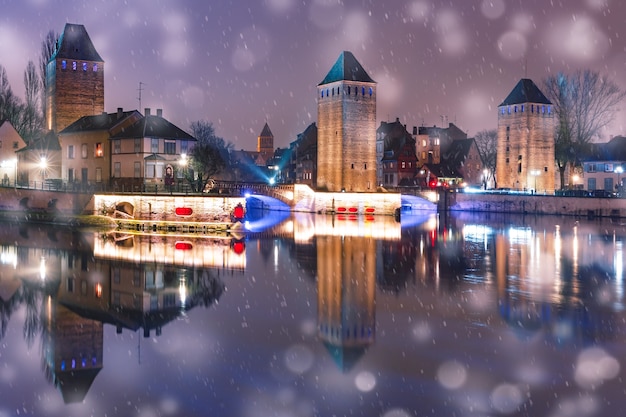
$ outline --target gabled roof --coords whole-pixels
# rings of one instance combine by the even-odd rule
[[[135,110],[131,111],[99,114],[100,115],[84,116],[82,117],[62,130],[59,134],[63,134],[88,131],[108,130],[114,127],[118,123],[133,114],[138,112]]]
[[[446,165],[447,165],[452,169],[458,169],[464,162],[468,155],[471,148],[474,143],[474,138],[468,139],[462,139],[454,140],[450,145],[446,151],[442,156],[442,160],[444,160]]]
[[[62,149],[57,135],[51,130],[47,132],[47,133],[32,140],[30,144],[16,151],[17,152],[22,152],[35,150],[42,151],[59,151]]]
[[[626,161],[626,137],[622,136],[617,136],[612,138],[609,142],[601,143],[589,143],[587,147],[583,147],[579,153],[579,159],[586,162],[603,161]]]
[[[61,58],[88,61],[104,62],[96,50],[84,26],[80,24],[73,24],[67,23],[62,34],[57,41],[57,50],[52,54],[51,60]]]
[[[192,136],[160,116],[146,115],[132,125],[111,137],[111,139],[123,139],[144,138],[148,137],[155,138],[186,140],[190,140],[195,141],[196,139]]]
[[[347,51],[343,51],[339,56],[337,60],[322,82],[318,85],[323,85],[342,80],[363,82],[372,83],[376,83],[367,73],[351,52]]]
[[[273,135],[267,123],[268,122],[266,122],[259,137],[273,137]]]
[[[499,105],[502,106],[507,105],[529,103],[548,104],[552,104],[539,89],[531,79],[521,79],[504,101]]]

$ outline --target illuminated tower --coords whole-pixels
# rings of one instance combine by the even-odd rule
[[[498,114],[496,179],[498,188],[508,188],[553,193],[555,185],[554,117],[551,103],[533,82],[529,79],[521,79],[505,100],[499,105]]]
[[[73,122],[84,116],[101,114],[104,110],[104,62],[96,50],[84,26],[82,25],[67,23],[57,42],[56,49],[48,62],[46,70],[46,128],[55,132],[59,132]]]
[[[375,191],[376,183],[376,85],[350,51],[343,51],[322,82],[317,87],[318,116],[317,187],[329,191],[352,191],[356,192]]]
[[[267,123],[266,122],[261,133],[258,137],[257,146],[257,152],[261,153],[266,159],[274,155],[274,137]]]

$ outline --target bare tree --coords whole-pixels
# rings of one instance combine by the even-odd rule
[[[568,165],[575,165],[579,163],[577,158],[581,151],[595,138],[601,136],[601,131],[611,123],[619,104],[626,94],[616,84],[606,77],[590,70],[580,70],[571,75],[561,73],[547,78],[544,82],[546,95],[552,103],[557,120],[555,135],[555,159],[560,172],[561,188],[565,187],[565,171]]]
[[[39,105],[41,85],[39,81],[34,63],[29,61],[26,69],[24,75],[25,97],[26,101],[22,113],[21,134],[27,143],[37,135],[43,129],[43,119],[41,114]]]
[[[45,121],[47,104],[46,99],[47,84],[46,71],[47,65],[50,59],[56,50],[57,46],[57,40],[59,36],[54,30],[50,30],[42,42],[39,60],[40,74],[39,76],[41,84],[41,108],[43,120]]]
[[[191,151],[191,165],[197,178],[191,178],[189,173],[186,174],[188,180],[191,184],[194,191],[201,192],[205,189],[206,185],[225,169],[230,165],[230,152],[234,146],[231,142],[227,142],[216,134],[212,123],[204,121],[196,121],[191,123],[192,135],[198,140]]]
[[[496,165],[497,157],[497,132],[494,128],[490,130],[484,130],[479,132],[475,135],[474,140],[478,148],[484,166],[487,170],[487,174],[484,180],[483,186],[486,188],[487,183],[493,178],[495,180]]]
[[[0,65],[0,121],[4,120],[8,120],[19,132],[18,128],[21,123],[20,119],[21,109],[22,105],[18,97],[14,95],[14,94],[8,81],[6,71],[2,65]]]

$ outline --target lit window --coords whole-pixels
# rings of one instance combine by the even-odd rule
[[[85,73],[87,70],[87,63],[85,62],[82,63],[82,68]]]
[[[98,70],[98,64],[96,63],[94,63],[92,68],[93,72],[97,72]]]
[[[73,61],[72,64],[72,69],[75,71],[77,69],[77,65],[76,61]]]
[[[103,150],[102,143],[96,143],[95,146],[95,156],[96,158],[100,158],[103,157]]]
[[[67,66],[67,64],[66,60],[62,60],[61,62],[61,66],[62,70],[66,70]]]
[[[321,93],[321,98],[325,97],[324,96],[324,90],[322,90]]]
[[[372,96],[373,94],[373,89],[371,86],[369,89],[369,95]]]
[[[362,87],[361,92],[362,92],[362,96],[365,96],[365,89],[366,88]]]
[[[402,161],[401,165],[401,169],[402,167],[403,169],[406,168],[406,162],[404,161]]]

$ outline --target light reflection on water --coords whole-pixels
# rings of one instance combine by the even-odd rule
[[[261,214],[250,221],[256,225],[241,236],[192,237],[84,233],[37,225],[1,225],[0,241],[0,415],[109,415],[205,416],[215,414],[245,416],[283,415],[290,416],[344,415],[385,416],[422,415],[601,416],[623,404],[624,297],[623,248],[626,228],[608,221],[579,221],[570,218],[457,215],[451,217],[417,216],[397,222],[389,217],[291,215],[279,212],[274,219]]]

